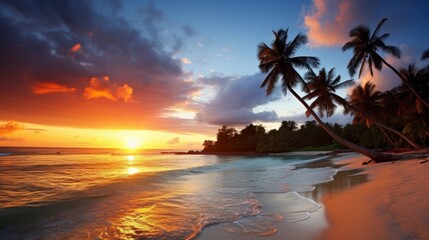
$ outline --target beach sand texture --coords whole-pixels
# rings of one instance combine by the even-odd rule
[[[388,163],[364,165],[360,164],[368,159],[361,157],[357,157],[343,160],[336,164],[350,164],[342,168],[355,169],[362,169],[369,174],[370,181],[352,188],[339,192],[324,195],[323,203],[328,221],[330,225],[322,235],[322,239],[413,239],[429,239],[429,163],[422,159],[413,159]]]

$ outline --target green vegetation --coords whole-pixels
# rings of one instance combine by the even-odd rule
[[[408,147],[421,148],[429,143],[429,65],[420,70],[413,64],[398,71],[381,56],[381,52],[387,53],[397,58],[401,56],[400,48],[393,46],[386,45],[384,41],[389,37],[390,33],[378,34],[381,28],[387,19],[383,19],[372,33],[367,25],[360,25],[350,31],[351,40],[342,47],[342,51],[353,50],[353,55],[348,65],[348,69],[351,76],[355,75],[359,68],[359,78],[367,67],[373,76],[373,67],[380,71],[384,65],[391,69],[402,81],[402,85],[383,93],[376,90],[374,84],[368,82],[363,86],[356,86],[347,100],[336,94],[336,90],[353,85],[353,80],[341,81],[341,76],[335,76],[333,68],[327,72],[323,67],[317,75],[313,69],[320,66],[320,58],[309,56],[295,56],[298,49],[308,41],[306,35],[300,34],[288,41],[288,29],[273,30],[274,38],[270,45],[263,43],[258,44],[258,51],[259,67],[262,72],[267,74],[261,85],[266,91],[267,95],[271,94],[279,81],[285,95],[289,92],[307,109],[306,116],[312,116],[316,121],[309,121],[298,127],[297,123],[290,121],[284,121],[279,129],[266,132],[263,126],[250,124],[238,133],[235,129],[224,126],[218,131],[217,141],[204,141],[204,152],[220,151],[225,152],[231,151],[282,152],[306,149],[335,148],[339,145],[349,148],[366,156],[378,162],[400,159],[398,155],[383,153],[373,149],[392,147]],[[338,106],[343,106],[345,114],[350,114],[354,116],[353,125],[349,124],[343,127],[337,124],[332,125],[322,122],[315,110],[322,116],[331,117]],[[297,86],[301,86],[306,95],[302,97],[293,89]],[[422,60],[427,60],[429,56],[429,49],[422,54]],[[297,69],[308,70],[304,78],[298,73]],[[312,100],[311,104],[307,104],[306,100]]]
[[[294,121],[283,121],[278,129],[274,129],[267,132],[262,125],[258,125],[250,124],[240,131],[238,131],[234,128],[226,126],[222,126],[218,131],[216,141],[210,140],[206,140],[203,145],[205,149],[202,151],[208,153],[213,152],[245,152],[268,153],[274,153],[296,151],[327,151],[346,148],[337,142],[328,134],[324,130],[316,121],[308,121],[304,124],[300,126]],[[366,148],[377,149],[400,148],[407,148],[410,146],[402,138],[394,134],[388,134],[389,140],[384,134],[377,125],[367,126],[363,123],[348,124],[344,126],[326,123],[332,130],[342,138],[348,141],[353,142]],[[392,121],[392,123],[397,123],[397,121]]]
[[[322,130],[315,121],[308,121],[303,125],[299,127],[295,121],[283,121],[279,129],[276,129],[266,132],[264,127],[261,125],[257,125],[249,124],[238,133],[234,128],[230,128],[224,126],[218,130],[217,137],[217,141],[204,141],[204,152],[258,152],[262,153],[273,152],[283,152],[294,151],[301,148],[310,146],[313,147],[319,147],[332,144],[332,138]],[[336,127],[341,129],[338,124]]]

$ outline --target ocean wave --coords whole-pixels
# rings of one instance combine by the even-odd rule
[[[106,169],[128,166],[139,168],[158,168],[164,164],[167,167],[157,171],[140,172],[130,175],[115,175],[100,182],[96,177],[85,179],[87,182],[84,188],[59,188],[63,182],[53,183],[44,188],[36,184],[28,184],[23,191],[34,194],[49,193],[49,197],[31,201],[19,206],[0,208],[0,239],[10,239],[14,237],[35,239],[56,238],[122,238],[192,239],[198,236],[209,227],[220,226],[227,232],[252,236],[275,234],[275,222],[284,222],[302,221],[321,206],[300,195],[298,190],[330,179],[331,175],[336,173],[330,168],[313,169],[303,168],[294,169],[293,164],[299,162],[295,157],[291,160],[286,156],[231,157],[205,156],[170,156],[136,159],[129,162],[119,156],[97,156],[89,159],[84,157],[75,165],[57,161],[65,158],[36,158],[41,161],[50,160],[49,164],[37,162],[8,172],[17,174],[36,169],[41,175],[32,174],[33,178],[65,175],[61,181],[69,180],[68,185],[74,187],[79,181],[74,182],[76,175],[85,176],[99,169],[93,167],[99,165]],[[282,204],[281,210],[268,208],[272,205],[270,201],[277,201]],[[75,162],[76,157],[65,159]],[[24,179],[30,175],[17,176]],[[27,156],[21,161],[28,161]]]

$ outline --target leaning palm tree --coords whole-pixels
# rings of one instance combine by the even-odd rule
[[[299,47],[305,44],[308,40],[306,35],[300,34],[290,41],[288,41],[288,29],[285,30],[281,29],[277,31],[273,31],[275,38],[269,46],[264,43],[260,43],[258,46],[259,69],[264,73],[268,73],[261,85],[261,88],[266,87],[266,91],[267,95],[271,94],[280,77],[281,79],[282,88],[284,95],[289,91],[296,99],[302,103],[322,128],[335,140],[341,144],[372,159],[377,162],[399,159],[400,157],[396,155],[381,153],[372,149],[368,149],[345,140],[339,136],[323,122],[307,103],[297,94],[293,88],[299,83],[303,84],[304,88],[308,88],[304,80],[297,71],[297,68],[303,68],[309,70],[313,67],[319,67],[319,59],[315,57],[305,56],[294,56]]]
[[[397,87],[397,92],[396,96],[398,104],[398,109],[400,114],[405,114],[413,119],[404,127],[403,132],[405,135],[412,136],[419,136],[414,139],[424,139],[418,134],[413,133],[416,125],[420,125],[420,130],[425,137],[429,137],[429,110],[415,95],[411,94],[409,88],[404,85]],[[401,74],[413,88],[417,90],[425,99],[429,99],[429,66],[422,69],[417,68],[413,63],[407,67],[409,68],[403,68],[399,70]]]
[[[399,136],[415,148],[420,148],[422,147],[410,139],[400,132],[384,124],[377,120],[383,118],[385,114],[383,102],[383,96],[380,92],[375,89],[375,85],[371,82],[367,82],[364,86],[358,86],[354,88],[349,98],[349,109],[353,110],[354,120],[353,118],[353,123],[364,122],[368,127],[373,123],[380,128],[380,129],[389,141],[392,142],[388,136],[383,129],[387,130],[394,133]]]
[[[349,100],[348,103],[350,107],[357,110],[354,114],[353,123],[364,123],[368,126],[372,125],[372,121],[371,117],[379,119],[384,117],[383,104],[383,97],[381,92],[377,91],[374,84],[368,81],[363,87],[359,85],[354,88],[349,96]]]
[[[383,64],[390,68],[394,72],[398,75],[398,76],[410,89],[414,95],[418,98],[429,108],[429,103],[423,99],[417,91],[410,85],[406,81],[397,70],[378,54],[378,51],[389,53],[395,57],[400,58],[401,54],[400,49],[394,46],[387,45],[383,42],[390,36],[390,33],[386,33],[379,36],[379,31],[387,19],[386,17],[380,21],[372,35],[369,27],[365,25],[361,25],[351,30],[349,34],[352,39],[343,46],[341,50],[345,51],[353,48],[353,55],[347,67],[351,76],[355,74],[357,69],[359,68],[359,76],[360,78],[367,64],[371,76],[373,76],[373,66],[378,70],[382,70]]]

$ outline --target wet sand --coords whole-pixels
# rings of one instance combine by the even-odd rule
[[[342,164],[351,164],[342,168],[364,170],[370,178],[368,182],[341,192],[324,195],[322,199],[330,227],[322,233],[322,239],[357,239],[429,239],[429,191],[429,164],[426,160],[418,158],[394,162],[365,165],[360,164],[368,159],[364,157],[357,157],[338,162]]]
[[[224,226],[220,225],[216,225],[210,226],[203,231],[196,239],[271,239],[275,240],[294,239],[321,239],[322,235],[330,225],[327,217],[326,209],[323,203],[323,197],[329,194],[334,194],[353,187],[368,181],[368,175],[364,174],[362,169],[349,169],[338,163],[345,159],[353,158],[358,155],[351,153],[336,155],[334,160],[327,159],[296,165],[296,169],[307,168],[336,168],[340,170],[335,176],[333,180],[325,183],[317,184],[313,191],[299,192],[300,196],[310,199],[319,205],[317,209],[311,212],[309,217],[301,221],[289,222],[288,217],[293,210],[293,206],[286,206],[284,199],[293,193],[265,194],[258,194],[257,196],[262,205],[262,209],[264,213],[275,213],[283,216],[284,218],[275,224],[276,231],[268,235],[262,236],[248,235],[233,233],[226,231]]]
[[[221,226],[216,225],[208,227],[196,238],[201,239],[325,239],[332,240],[349,239],[353,240],[364,239],[429,239],[429,195],[427,191],[429,184],[429,163],[423,159],[417,158],[394,162],[364,165],[361,163],[369,159],[358,154],[347,153],[334,160],[324,160],[298,165],[297,168],[317,168],[330,167],[337,168],[338,172],[332,181],[316,185],[316,190],[298,193],[302,196],[311,199],[320,204],[320,208],[313,212],[308,219],[296,222],[281,221],[275,224],[276,232],[266,236],[239,235],[225,231]],[[281,212],[285,207],[280,197],[276,197],[272,195],[268,198],[260,197],[264,212]]]

